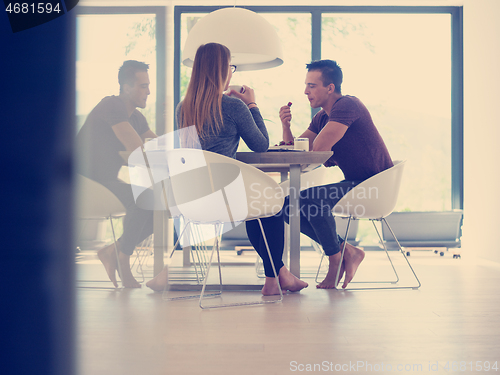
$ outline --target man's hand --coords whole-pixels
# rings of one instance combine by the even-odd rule
[[[287,105],[281,107],[279,113],[280,119],[282,123],[283,128],[287,128],[290,129],[292,116],[291,111],[291,109],[289,105]]]

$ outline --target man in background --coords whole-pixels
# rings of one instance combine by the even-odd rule
[[[118,257],[115,252],[114,243],[98,250],[98,257],[104,266],[111,281],[117,287],[116,271],[119,270],[123,288],[137,288],[141,286],[133,276],[130,267],[130,258],[136,245],[153,233],[153,211],[141,209],[135,203],[131,185],[119,179],[118,174],[124,162],[120,151],[132,151],[143,145],[146,138],[153,138],[157,136],[149,127],[145,117],[137,108],[145,108],[147,99],[150,93],[149,88],[150,83],[148,73],[149,65],[135,60],[128,60],[123,63],[119,70],[118,77],[120,92],[118,96],[107,96],[91,111],[77,136],[77,146],[79,151],[80,163],[79,173],[102,184],[114,193],[126,208],[126,215],[123,221],[123,235],[117,240]]]

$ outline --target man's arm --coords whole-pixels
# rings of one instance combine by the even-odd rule
[[[312,151],[330,151],[333,146],[343,137],[349,126],[333,121],[329,121],[313,141]],[[306,131],[304,134],[308,132]]]
[[[310,130],[308,129],[306,129],[302,135],[298,138],[308,138],[309,140],[309,150],[312,151],[313,151],[313,146],[314,142],[318,135]]]
[[[157,135],[150,129],[147,130],[147,131],[140,135],[141,138],[143,142],[144,142],[146,138],[157,138]]]
[[[120,141],[125,147],[127,151],[132,151],[139,147],[143,145],[142,139],[129,122],[122,122],[112,126],[112,129],[117,137]]]

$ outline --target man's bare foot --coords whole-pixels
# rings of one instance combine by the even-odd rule
[[[353,278],[360,264],[364,260],[365,254],[363,250],[347,243],[346,242],[346,247],[344,256],[345,276],[344,282],[341,288],[346,288],[348,284]]]
[[[168,283],[168,268],[164,267],[162,271],[156,276],[145,284],[145,285],[155,291],[160,292],[164,291]]]
[[[294,275],[284,266],[279,270],[278,276],[279,282],[281,287],[283,291],[297,292],[307,287],[309,284],[301,280]],[[266,296],[272,295],[276,295],[280,294],[277,282],[274,277],[266,277],[266,281],[262,290],[262,294]]]
[[[124,288],[140,288],[141,284],[136,280],[132,274],[130,267],[130,256],[123,253],[119,252],[118,258],[119,266],[119,274]]]
[[[339,253],[329,256],[329,266],[327,274],[324,280],[315,287],[322,289],[333,289],[337,286],[335,282],[341,257],[341,252],[337,252]],[[342,262],[339,277],[337,281],[337,285],[341,279],[343,275],[345,267],[344,266],[344,262]]]
[[[109,278],[112,282],[116,289],[118,285],[116,277],[117,265],[117,260],[115,251],[114,244],[105,247],[99,250],[98,250],[97,254],[99,259],[103,265],[107,273]]]
[[[338,277],[337,284],[341,280],[345,271],[345,279],[342,288],[346,288],[348,284],[353,278],[361,262],[363,261],[365,254],[363,250],[347,243],[346,246],[344,256],[340,270],[339,279]],[[317,288],[328,289],[332,289],[337,287],[335,281],[341,256],[340,252],[329,257],[329,262],[330,260],[329,269],[327,275],[323,281],[317,285]],[[340,247],[343,248],[343,242]]]

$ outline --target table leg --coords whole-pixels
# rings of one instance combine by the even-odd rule
[[[168,218],[166,211],[160,210],[156,210],[154,213],[154,268],[153,266],[154,276],[156,276],[164,267],[164,253],[166,249],[167,245],[167,238],[168,232],[167,228]]]
[[[289,222],[290,228],[290,272],[300,279],[300,204],[300,179],[301,169],[300,165],[290,165],[290,218]]]
[[[285,224],[285,228],[284,235],[285,236],[284,241],[284,248],[283,255],[282,259],[284,264],[289,268],[289,244],[290,246],[289,240],[290,236],[289,225]],[[288,180],[288,172],[282,172],[280,173],[281,181],[279,182],[283,182],[287,180]]]

